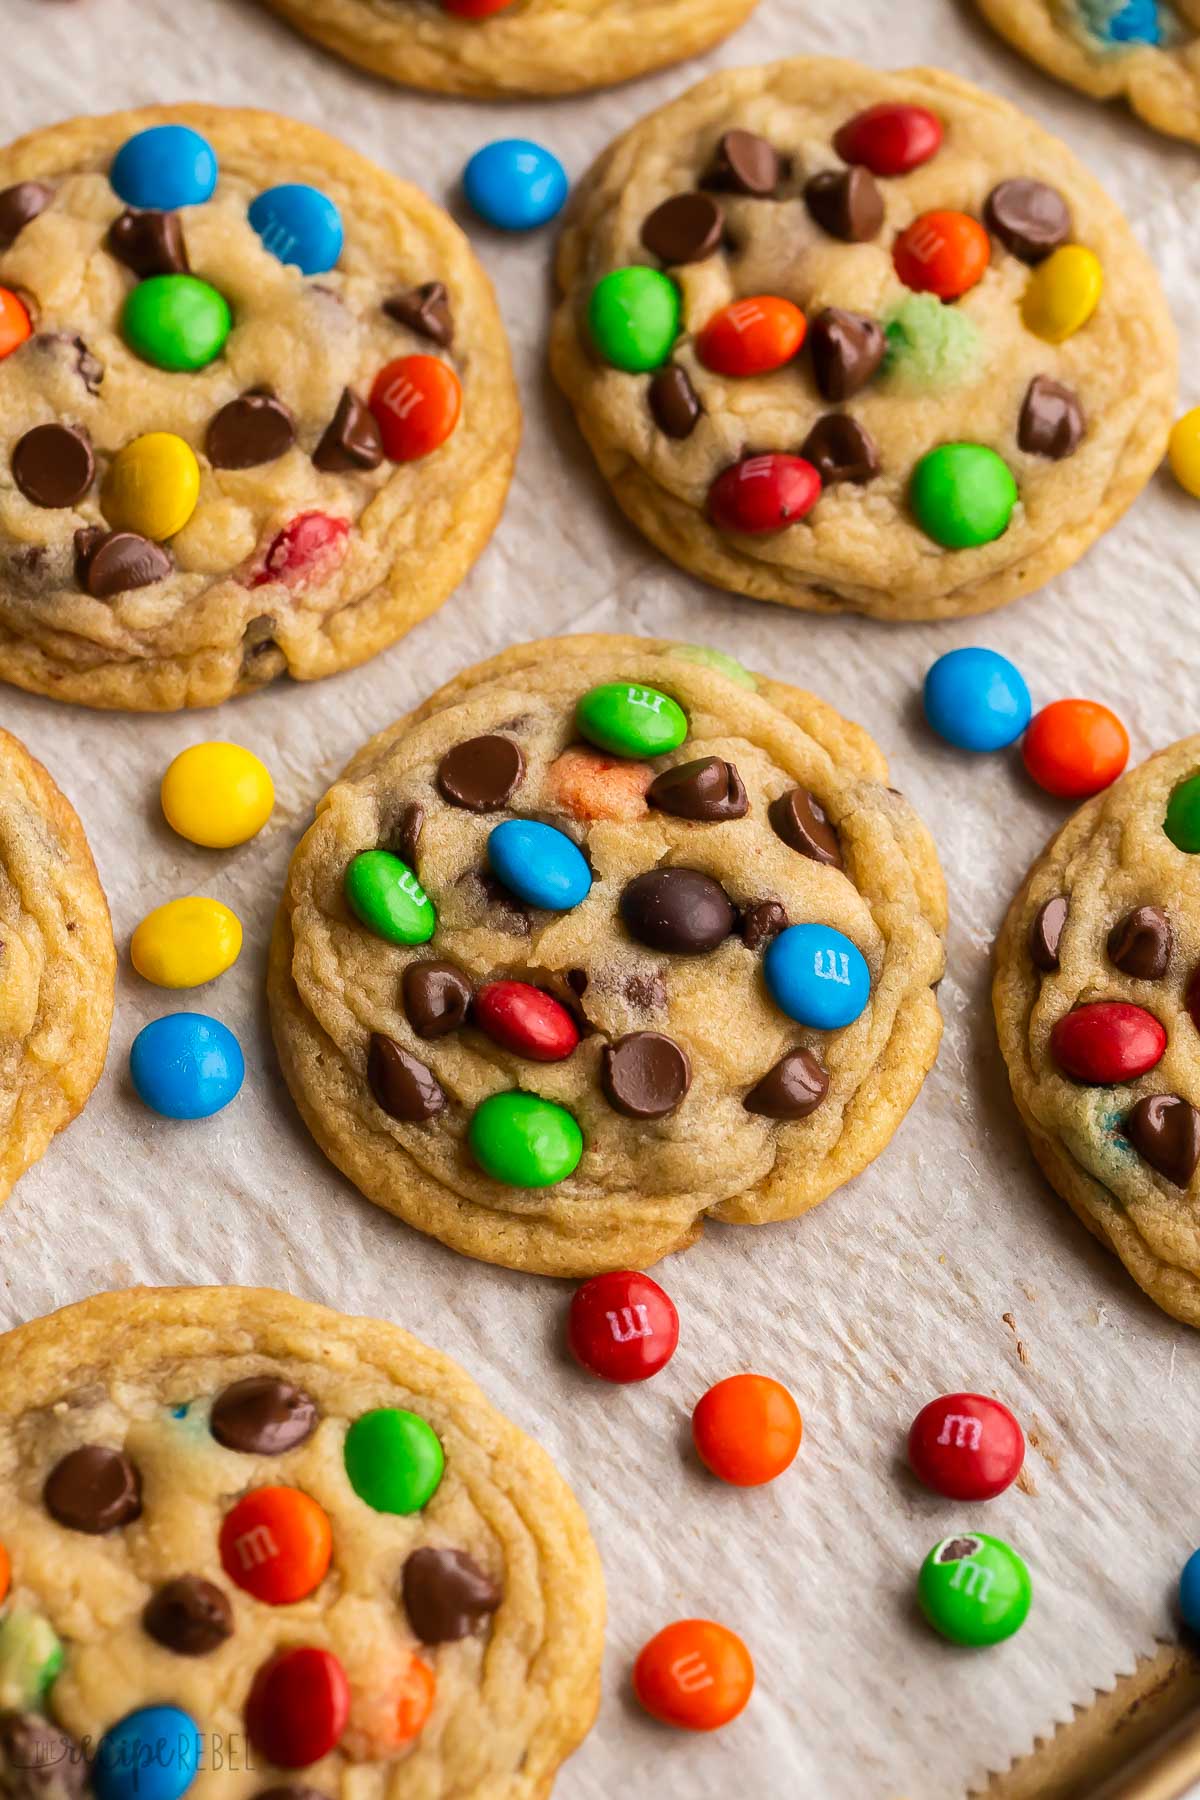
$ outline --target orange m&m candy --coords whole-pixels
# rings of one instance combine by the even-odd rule
[[[259,1600],[272,1605],[289,1605],[308,1596],[319,1586],[329,1567],[332,1550],[332,1532],[329,1518],[318,1503],[299,1490],[283,1486],[261,1488],[246,1495],[225,1518],[219,1537],[220,1560],[232,1581]]]
[[[900,281],[913,291],[931,293],[944,300],[954,300],[980,282],[990,263],[990,238],[984,226],[967,214],[954,211],[932,211],[919,216],[897,237],[893,249],[894,266]]]
[[[458,377],[448,364],[433,356],[417,354],[394,359],[379,372],[372,387],[369,405],[380,430],[386,455],[392,462],[403,463],[423,458],[444,443],[455,429],[461,412],[462,392]]]
[[[700,1458],[713,1474],[735,1486],[756,1486],[771,1481],[787,1469],[799,1450],[803,1431],[801,1415],[789,1391],[774,1379],[756,1374],[744,1374],[728,1378],[712,1387],[701,1399],[693,1413],[693,1439]]]
[[[8,1553],[4,1545],[0,1543],[0,1604],[6,1598],[11,1584],[11,1565]]]
[[[1103,704],[1083,699],[1064,699],[1049,704],[1033,718],[1024,738],[1022,753],[1026,769],[1034,781],[1051,794],[1064,798],[1083,798],[1097,793],[1115,781],[1126,767],[1130,747],[1128,733],[1118,717]]]
[[[689,1618],[667,1626],[645,1645],[635,1663],[633,1682],[635,1694],[646,1711],[661,1722],[692,1731],[712,1731],[732,1721],[746,1706],[754,1686],[754,1665],[748,1649],[736,1634],[716,1622]]]
[[[0,287],[0,359],[8,356],[31,336],[32,326],[28,311],[18,296],[10,290]]]
[[[808,326],[804,314],[793,302],[774,296],[752,296],[728,304],[712,316],[696,338],[696,350],[702,364],[715,373],[745,378],[774,371],[790,361],[802,347]]]
[[[489,16],[505,9],[511,4],[513,0],[441,0],[444,10],[459,17],[475,19]]]
[[[375,1760],[388,1757],[423,1731],[436,1699],[437,1679],[429,1665],[414,1654],[399,1650],[394,1656],[389,1655],[384,1669],[373,1664],[364,1688],[356,1690],[351,1709],[347,1746],[356,1759]]]

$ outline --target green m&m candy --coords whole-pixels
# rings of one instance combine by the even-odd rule
[[[698,665],[710,667],[737,685],[749,690],[757,690],[758,681],[740,662],[714,647],[686,644],[671,646],[671,655]]]
[[[48,1620],[40,1614],[14,1608],[0,1620],[0,1711],[26,1711],[39,1706],[62,1668],[64,1657],[62,1644]]]
[[[210,284],[190,274],[159,274],[143,280],[130,291],[122,311],[121,330],[127,344],[144,361],[168,371],[194,371],[205,367],[221,353],[233,323],[227,300]]]
[[[669,277],[649,267],[631,266],[612,271],[596,284],[589,303],[588,324],[595,346],[608,363],[627,372],[646,372],[657,368],[667,361],[680,328],[681,304],[679,290]]]
[[[679,747],[687,738],[688,720],[681,707],[669,696],[656,689],[617,681],[597,686],[583,695],[576,705],[575,723],[582,736],[594,745],[614,755],[641,758],[655,757]]]
[[[986,545],[1001,536],[1008,527],[1018,496],[1017,484],[1006,464],[993,450],[973,443],[946,444],[924,455],[911,477],[910,502],[919,525],[934,541],[951,550]]]
[[[415,945],[430,941],[436,926],[436,911],[411,868],[398,857],[384,850],[373,850],[357,854],[346,869],[344,887],[348,903],[359,920],[378,936],[392,943]]]
[[[1165,834],[1178,849],[1188,854],[1200,854],[1200,773],[1187,778],[1174,789],[1169,799],[1164,825]]]
[[[430,1501],[440,1485],[444,1469],[444,1454],[439,1437],[421,1416],[400,1408],[378,1408],[360,1416],[348,1429],[344,1449],[344,1461],[348,1477],[356,1494],[377,1512],[404,1515],[418,1512]]]
[[[1003,1540],[982,1534],[964,1533],[938,1543],[923,1563],[918,1582],[918,1600],[926,1618],[939,1633],[956,1644],[975,1648],[995,1644],[1013,1635],[1026,1620],[1032,1600],[1032,1583],[1026,1564]]]
[[[562,1107],[532,1094],[514,1090],[492,1095],[478,1107],[470,1123],[468,1139],[471,1152],[486,1175],[512,1187],[544,1188],[564,1180],[577,1168],[584,1146],[582,1131],[572,1114]]]

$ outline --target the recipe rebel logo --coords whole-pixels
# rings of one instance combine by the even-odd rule
[[[98,1763],[129,1772],[129,1791],[140,1792],[142,1773],[154,1768],[187,1772],[188,1783],[202,1772],[252,1773],[260,1767],[249,1739],[243,1733],[203,1732],[144,1736],[134,1735],[115,1742],[86,1736],[78,1740],[66,1732],[57,1733],[49,1723],[25,1742],[12,1742],[6,1747],[11,1768],[38,1773],[65,1766],[86,1765],[89,1769]]]

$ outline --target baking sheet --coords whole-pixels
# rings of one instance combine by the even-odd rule
[[[1164,476],[1081,565],[1041,593],[979,622],[896,628],[794,615],[711,592],[661,561],[625,526],[603,493],[543,366],[551,235],[509,242],[473,224],[513,339],[528,417],[516,484],[494,544],[446,609],[368,667],[304,690],[289,683],[213,712],[162,718],[94,715],[0,689],[0,718],[46,762],[82,812],[110,899],[123,960],[109,1069],[84,1116],[23,1181],[0,1219],[0,1322],[13,1323],[99,1289],[136,1282],[261,1282],[400,1323],[462,1360],[500,1406],[545,1443],[585,1503],[607,1568],[611,1613],[604,1705],[596,1730],[558,1782],[560,1800],[606,1800],[653,1791],[677,1800],[953,1800],[1111,1682],[1171,1628],[1170,1586],[1196,1535],[1196,1389],[1200,1337],[1160,1316],[1040,1182],[1012,1111],[987,1005],[989,943],[1025,867],[1066,811],[1025,784],[1015,755],[967,761],[923,730],[916,696],[928,662],[957,644],[989,643],[1023,666],[1038,702],[1078,692],[1115,704],[1131,727],[1136,757],[1199,727],[1193,657],[1200,513]],[[572,1370],[559,1350],[567,1287],[463,1262],[370,1207],[323,1162],[292,1111],[270,1051],[262,989],[269,925],[290,852],[318,797],[359,744],[453,673],[532,631],[631,630],[709,643],[818,693],[871,728],[893,761],[893,777],[935,827],[954,907],[942,1056],[915,1110],[877,1165],[801,1223],[758,1230],[712,1227],[700,1246],[659,1270],[682,1313],[682,1346],[668,1371],[645,1388],[613,1392]],[[320,124],[450,203],[465,156],[491,136],[534,135],[555,148],[574,174],[621,128],[711,69],[805,51],[853,55],[888,66],[935,61],[1014,98],[1082,153],[1128,210],[1163,272],[1183,335],[1188,404],[1200,402],[1200,166],[1195,153],[1068,93],[1026,68],[952,0],[766,0],[737,39],[701,62],[599,97],[515,107],[428,100],[375,83],[311,49],[249,0],[3,0],[0,118],[11,135],[74,113],[183,98],[270,106]],[[129,971],[127,938],[150,905],[192,890],[216,895],[240,913],[248,942],[237,970],[182,1003],[217,1013],[241,1035],[250,1072],[240,1100],[214,1122],[185,1127],[151,1118],[130,1091],[125,1055],[138,1028],[173,1004]],[[722,1618],[752,1646],[760,1684],[742,1720],[710,1740],[670,1734],[643,1719],[626,1692],[632,1655],[661,1623],[694,1612]],[[1026,1484],[972,1514],[922,1492],[902,1468],[903,1432],[925,1399],[958,1386],[999,1393],[1031,1435]],[[1020,1636],[992,1652],[960,1652],[933,1638],[914,1616],[914,1573],[933,1542],[972,1523],[1012,1540],[1032,1566],[1036,1607]],[[706,1479],[686,1453],[689,1409],[708,1383],[743,1367],[775,1374],[794,1388],[806,1420],[805,1447],[792,1473],[754,1494]],[[224,735],[250,746],[273,768],[280,804],[260,839],[230,854],[201,852],[169,834],[156,809],[160,771],[184,745]]]

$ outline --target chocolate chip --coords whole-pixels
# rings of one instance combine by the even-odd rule
[[[310,1438],[318,1422],[318,1408],[310,1395],[293,1384],[272,1375],[246,1377],[225,1388],[213,1404],[209,1423],[213,1437],[225,1447],[246,1455],[279,1456],[299,1446]]]
[[[786,909],[778,900],[771,899],[755,903],[744,912],[741,922],[741,935],[748,950],[755,951],[763,947],[787,928],[789,921]]]
[[[367,405],[348,387],[343,390],[332,419],[326,428],[312,456],[314,466],[324,472],[334,473],[377,468],[383,459],[383,445],[379,426]]]
[[[798,786],[771,802],[768,811],[769,822],[778,837],[792,849],[819,863],[841,869],[843,860],[839,839],[824,810],[811,791]]]
[[[757,197],[769,197],[774,194],[783,173],[782,159],[766,139],[741,129],[733,129],[723,134],[719,141],[710,167],[702,182],[703,187]]]
[[[1158,1094],[1140,1099],[1125,1120],[1124,1132],[1137,1151],[1156,1172],[1181,1189],[1188,1186],[1200,1159],[1200,1111],[1179,1095]]]
[[[0,252],[8,249],[25,226],[45,210],[53,198],[53,189],[37,181],[22,181],[0,191]]]
[[[147,1634],[168,1649],[180,1655],[197,1656],[210,1653],[234,1633],[232,1606],[224,1592],[213,1583],[195,1575],[185,1575],[167,1582],[150,1598],[143,1612],[142,1621]]]
[[[211,419],[206,433],[205,448],[210,463],[217,469],[242,470],[276,460],[290,449],[295,439],[295,423],[290,410],[273,395],[262,392],[248,392],[224,405]]]
[[[1069,900],[1064,896],[1056,896],[1044,903],[1033,920],[1030,938],[1030,956],[1036,968],[1045,973],[1055,972],[1060,968],[1059,949],[1062,935],[1069,913]]]
[[[402,993],[405,1012],[414,1033],[423,1039],[437,1039],[458,1029],[467,1017],[472,995],[471,983],[458,967],[446,960],[412,963],[405,969],[402,979]]]
[[[882,329],[875,320],[834,306],[822,310],[811,322],[809,336],[814,377],[819,391],[826,400],[844,402],[864,388],[879,368],[886,350],[886,340]]]
[[[1039,263],[1070,238],[1072,227],[1070,211],[1062,195],[1055,189],[1039,181],[1028,179],[1009,179],[993,189],[985,202],[984,219],[987,227],[1013,255],[1030,265]]]
[[[170,576],[173,567],[170,558],[161,546],[131,531],[104,531],[99,527],[80,528],[75,535],[76,569],[80,583],[93,598],[106,599],[121,593],[153,584]]]
[[[1107,941],[1108,958],[1118,970],[1136,979],[1159,980],[1166,974],[1171,952],[1173,937],[1170,921],[1161,908],[1144,906],[1130,912],[1112,928]]]
[[[446,286],[440,281],[431,281],[385,300],[381,309],[391,318],[415,333],[444,347],[449,347],[453,339],[453,321]]]
[[[646,793],[647,803],[673,816],[700,822],[716,822],[743,818],[749,809],[746,790],[734,765],[713,755],[669,768],[655,778]]]
[[[416,873],[418,846],[425,819],[424,808],[418,803],[413,802],[403,805],[390,835],[390,849]]]
[[[649,385],[648,400],[651,412],[659,428],[666,436],[679,440],[689,437],[701,415],[702,406],[687,371],[678,364],[668,364],[656,372]]]
[[[601,1065],[601,1084],[606,1097],[614,1110],[628,1117],[650,1120],[664,1117],[676,1110],[688,1092],[692,1078],[690,1061],[682,1047],[671,1038],[658,1032],[640,1031],[622,1037],[604,1048]]]
[[[429,1068],[383,1033],[373,1033],[370,1041],[367,1069],[368,1084],[378,1104],[391,1118],[410,1123],[425,1122],[437,1116],[447,1108],[446,1095]]]
[[[489,870],[466,870],[456,884],[468,890],[481,908],[486,908],[488,913],[486,923],[490,928],[507,934],[528,936],[532,930],[529,910],[510,893]]]
[[[64,508],[73,506],[90,488],[95,472],[94,458],[88,434],[80,428],[59,423],[48,423],[33,427],[18,440],[12,455],[12,474],[21,493],[35,505],[45,508]]]
[[[685,868],[664,868],[649,871],[629,881],[620,898],[620,913],[632,937],[652,948],[682,955],[701,955],[716,949],[730,934],[737,920],[733,907],[721,885],[703,872]]]
[[[524,777],[524,759],[518,745],[508,738],[492,733],[460,742],[443,756],[437,770],[437,784],[444,798],[452,804],[473,812],[488,812],[503,808]]]
[[[817,420],[801,447],[800,456],[815,466],[824,487],[844,481],[862,485],[874,479],[880,473],[881,459],[874,441],[858,421],[846,414],[829,413]]]
[[[589,983],[588,973],[583,968],[573,968],[566,971],[564,978],[568,987],[578,997],[582,997],[587,990]]]
[[[402,1598],[411,1628],[420,1642],[429,1645],[460,1640],[470,1635],[483,1620],[497,1610],[502,1598],[500,1588],[469,1555],[460,1551],[424,1547],[412,1552],[405,1561],[402,1574]]]
[[[30,1713],[8,1711],[0,1714],[0,1795],[5,1800],[74,1800],[83,1793],[89,1772],[89,1764],[83,1748],[72,1735],[46,1718]]]
[[[819,1107],[828,1092],[829,1076],[816,1057],[805,1048],[797,1048],[784,1056],[766,1073],[744,1098],[743,1105],[748,1112],[774,1119],[791,1121],[806,1118]]]
[[[1078,398],[1072,388],[1039,374],[1031,380],[1023,403],[1018,426],[1018,444],[1023,451],[1061,461],[1075,452],[1086,430],[1085,416]]]
[[[100,1535],[139,1518],[142,1509],[140,1475],[130,1460],[120,1451],[101,1445],[84,1445],[64,1456],[52,1469],[44,1484],[43,1497],[46,1508],[56,1521],[67,1528],[92,1535]]]
[[[74,363],[74,369],[89,394],[95,396],[98,392],[103,380],[104,371],[102,365],[89,349],[84,339],[80,335],[61,332],[46,332],[35,335],[30,341],[30,348],[51,355],[70,355]]]
[[[634,1008],[650,1012],[661,1011],[666,1008],[668,999],[666,985],[661,974],[638,972],[629,976],[624,982],[623,991],[625,998]]]
[[[813,219],[828,234],[844,242],[868,242],[876,237],[883,223],[885,210],[882,196],[869,169],[858,166],[849,169],[824,171],[812,177],[804,188],[804,200]]]
[[[724,229],[724,212],[719,203],[708,194],[697,192],[675,194],[660,204],[644,219],[641,229],[641,243],[666,266],[681,265],[705,259],[719,247]]]
[[[127,209],[112,222],[105,242],[111,254],[141,278],[174,273],[187,273],[190,268],[181,222],[177,213],[151,210],[141,211]]]

